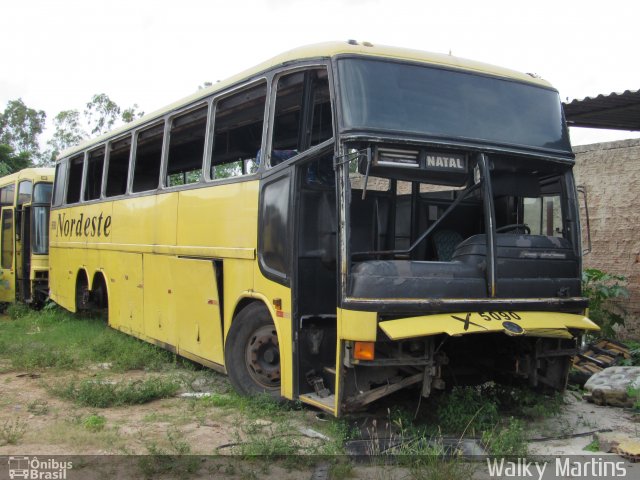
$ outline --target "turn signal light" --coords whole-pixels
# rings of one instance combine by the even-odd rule
[[[354,345],[354,352],[353,354],[355,359],[362,360],[374,360],[375,356],[374,352],[374,348],[375,342],[362,342],[356,341]]]

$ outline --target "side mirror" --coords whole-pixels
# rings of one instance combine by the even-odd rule
[[[590,224],[588,206],[586,188],[585,186],[577,186],[578,193],[582,194],[584,205],[586,221],[587,248],[587,249],[583,250],[583,255],[586,255],[590,253],[592,249],[591,237],[590,232]]]

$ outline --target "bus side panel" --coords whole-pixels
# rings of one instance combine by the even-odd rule
[[[212,260],[203,260],[179,258],[173,258],[171,269],[175,284],[175,294],[174,298],[177,323],[178,349],[179,353],[188,352],[221,365],[224,363],[223,356],[222,329],[215,266]]]
[[[257,223],[258,181],[220,185],[213,188],[187,190],[179,193],[177,241],[179,246],[217,247],[228,248],[249,248],[254,249],[257,241]]]
[[[77,268],[77,262],[72,263],[74,256],[74,250],[51,246],[49,258],[49,280],[50,298],[59,305],[72,312],[76,312],[75,305],[75,275],[71,268]]]
[[[143,303],[144,299],[143,293],[142,254],[115,252],[105,252],[104,259],[107,266],[110,301],[109,322],[112,327],[136,335],[144,335]]]
[[[116,202],[113,206],[112,239],[113,244],[136,245],[143,247],[151,247],[155,245],[175,245],[176,237],[176,226],[175,217],[177,209],[177,192],[172,194],[152,195],[143,196]]]
[[[280,348],[281,388],[281,394],[287,398],[293,398],[294,391],[293,384],[293,350],[294,346],[292,336],[292,310],[291,289],[288,287],[265,278],[262,274],[257,263],[254,263],[255,287],[255,291],[265,296],[267,304],[275,324]],[[282,307],[279,311],[274,309],[273,303],[275,299],[281,300]]]
[[[175,300],[176,292],[174,286],[174,279],[172,271],[172,257],[162,255],[144,254],[143,259],[144,285],[143,293],[144,301],[144,331],[146,336],[175,346],[177,337],[175,309]]]

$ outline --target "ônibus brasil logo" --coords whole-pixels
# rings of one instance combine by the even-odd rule
[[[72,462],[68,461],[62,461],[50,458],[44,460],[40,460],[36,457],[31,458],[26,456],[10,456],[8,460],[9,474],[10,479],[15,479],[52,480],[63,480],[67,479],[67,471],[73,468]]]

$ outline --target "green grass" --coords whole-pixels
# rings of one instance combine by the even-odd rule
[[[254,420],[259,418],[266,419],[283,419],[290,415],[292,411],[299,410],[302,408],[300,404],[296,402],[279,401],[267,394],[258,395],[249,397],[240,395],[234,391],[229,389],[224,393],[213,393],[209,396],[193,399],[191,401],[192,409],[211,407],[222,408],[230,413],[241,413],[243,417],[249,420]]]
[[[111,382],[104,380],[90,379],[60,383],[49,387],[51,393],[64,399],[72,401],[79,405],[97,408],[104,408],[127,405],[143,404],[157,399],[171,397],[178,391],[179,385],[175,380],[158,377],[150,377],[140,381],[131,381]]]
[[[587,445],[583,450],[591,452],[599,452],[600,450],[600,445],[599,440],[595,439]]]
[[[511,418],[506,421],[506,425],[501,423],[497,424],[493,429],[482,432],[482,442],[489,453],[496,456],[503,456],[525,457],[528,453],[528,448],[526,436],[526,429],[523,421],[515,418]]]
[[[97,432],[103,430],[106,424],[106,419],[104,416],[97,414],[91,414],[82,420],[82,425],[88,430],[93,432]]]
[[[176,362],[176,355],[109,328],[102,319],[74,315],[59,308],[46,308],[40,311],[33,311],[22,305],[11,305],[7,312],[11,320],[0,321],[0,357],[10,360],[10,370],[32,370],[46,368],[54,368],[62,370],[81,369],[96,363],[108,364],[110,368],[116,371],[123,371],[136,369],[161,370],[174,366]]]

